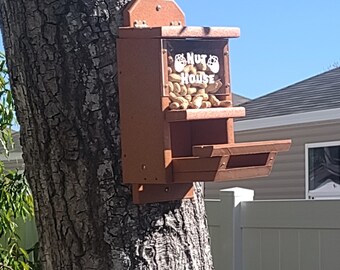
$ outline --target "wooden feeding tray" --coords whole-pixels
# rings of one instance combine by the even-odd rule
[[[188,183],[194,181],[223,181],[268,176],[272,169],[277,152],[288,151],[291,144],[291,140],[280,140],[276,141],[270,141],[226,144],[204,145],[197,145],[193,146],[193,157],[173,158],[173,179],[175,183]]]

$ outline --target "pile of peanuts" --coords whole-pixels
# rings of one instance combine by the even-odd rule
[[[223,84],[217,74],[214,75],[214,83],[210,84],[204,82],[183,84],[182,81],[181,75],[176,72],[173,66],[174,60],[172,56],[168,56],[168,79],[169,97],[171,101],[169,107],[171,110],[178,109],[186,109],[190,108],[195,109],[203,108],[220,107],[229,107],[233,104],[228,100],[224,100],[220,101],[214,94],[220,89]],[[213,74],[209,69],[206,64],[200,63],[193,65],[192,64],[184,66],[184,73],[192,74],[206,77]]]

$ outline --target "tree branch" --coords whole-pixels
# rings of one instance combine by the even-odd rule
[[[13,268],[9,266],[3,265],[5,264],[0,263],[0,269],[6,269],[13,270]]]

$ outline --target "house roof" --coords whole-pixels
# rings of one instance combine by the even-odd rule
[[[235,106],[240,105],[246,102],[250,101],[251,100],[243,96],[233,93],[232,95],[233,105]]]
[[[323,73],[299,82],[274,92],[242,104],[246,109],[247,117],[240,119],[238,121],[271,117],[302,113],[340,108],[340,68],[336,68]]]

